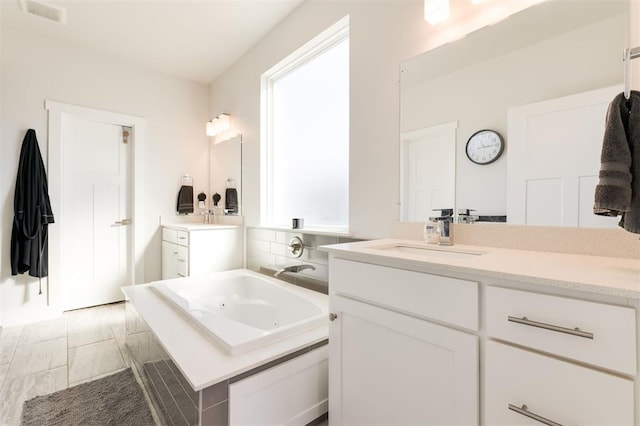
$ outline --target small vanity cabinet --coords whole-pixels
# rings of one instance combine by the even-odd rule
[[[242,268],[242,236],[241,227],[226,225],[190,224],[182,225],[167,225],[162,227],[162,279],[169,279],[190,276],[195,276],[213,272]]]
[[[478,424],[479,407],[478,337],[464,330],[476,331],[478,327],[478,286],[475,282],[332,258],[330,265],[330,307],[333,320],[330,327],[330,371],[330,424]]]
[[[486,293],[487,334],[490,339],[486,344],[484,393],[485,397],[485,425],[529,425],[534,420],[544,423],[543,418],[552,422],[546,424],[603,424],[630,425],[634,423],[634,383],[632,379],[637,372],[636,329],[635,310],[631,308],[492,286],[488,286]]]

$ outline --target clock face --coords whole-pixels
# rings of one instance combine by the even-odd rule
[[[492,130],[480,130],[472,135],[469,139],[466,146],[466,155],[471,161],[477,164],[484,165],[489,164],[495,161],[500,157],[504,150],[504,141],[500,134]]]

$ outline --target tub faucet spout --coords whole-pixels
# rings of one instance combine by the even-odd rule
[[[281,274],[287,272],[297,273],[302,271],[306,269],[310,269],[315,270],[315,266],[306,264],[303,264],[299,265],[295,265],[287,267],[280,269],[274,273],[273,277],[277,277]]]

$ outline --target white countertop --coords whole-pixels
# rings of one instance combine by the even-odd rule
[[[324,246],[318,248],[342,258],[371,263],[381,262],[399,267],[430,268],[442,272],[469,273],[485,278],[516,281],[531,284],[569,289],[620,297],[640,299],[640,259],[631,259],[546,252],[463,245],[439,246],[413,240],[384,239]],[[482,255],[463,258],[442,258],[426,254],[400,253],[376,249],[372,247],[391,245],[421,246],[444,250],[482,252]]]
[[[207,336],[152,290],[148,284],[124,287],[123,292],[146,322],[193,388],[197,391],[257,367],[286,355],[320,342],[328,338],[328,324],[310,329],[260,348],[235,356],[228,355]]]
[[[231,229],[235,229],[240,227],[236,225],[207,224],[205,223],[178,223],[176,224],[163,224],[162,226],[167,228],[185,231],[210,230]]]

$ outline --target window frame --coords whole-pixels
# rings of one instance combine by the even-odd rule
[[[289,55],[267,71],[262,74],[261,79],[260,143],[260,222],[261,226],[277,228],[290,228],[290,224],[274,223],[273,204],[271,199],[273,184],[273,166],[274,162],[273,151],[273,87],[275,82],[344,41],[349,42],[349,16],[346,16],[309,41]],[[320,226],[314,225],[312,229],[331,232],[349,234],[349,223],[347,218],[347,226],[335,225]]]

